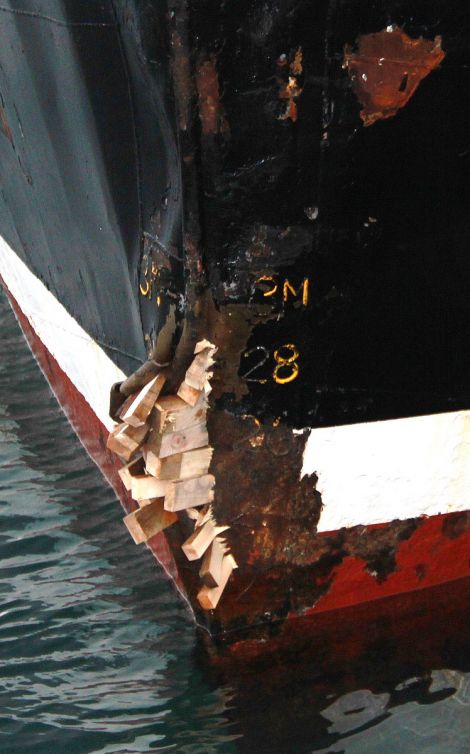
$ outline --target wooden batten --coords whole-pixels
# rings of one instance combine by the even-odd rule
[[[165,508],[170,511],[177,511],[204,505],[213,501],[214,495],[213,488],[215,481],[214,475],[208,474],[199,477],[177,482],[167,482],[168,488],[165,497]]]
[[[144,459],[141,457],[131,460],[129,463],[117,471],[127,491],[131,491],[131,481],[132,477],[144,473],[145,467]]]
[[[232,555],[229,554],[224,556],[221,569],[220,583],[215,587],[211,587],[204,585],[197,595],[197,598],[202,608],[206,610],[215,609],[220,599],[232,572],[237,567],[235,561]]]
[[[142,426],[146,421],[162,389],[165,382],[165,378],[164,374],[160,373],[144,386],[129,405],[127,401],[121,412],[120,417],[123,421],[132,426],[137,427]]]
[[[178,390],[177,395],[184,400],[187,404],[191,406],[195,406],[201,398],[203,394],[203,389],[199,390],[194,388],[188,384],[184,380],[180,386]]]
[[[211,588],[219,586],[222,580],[223,574],[222,566],[224,557],[227,552],[227,545],[220,537],[216,536],[204,555],[199,573],[199,575],[205,585]]]
[[[200,559],[217,535],[227,530],[230,526],[217,526],[211,518],[203,524],[205,525],[196,528],[193,533],[182,545],[182,549],[189,561]]]
[[[187,454],[177,453],[179,454],[172,455],[162,459],[158,478],[167,481],[176,481],[182,478],[182,469],[183,457]],[[198,451],[188,451],[190,454]],[[191,475],[196,477],[196,474]]]
[[[147,459],[146,464],[147,471],[161,480],[174,481],[188,479],[207,474],[211,461],[213,450],[209,445],[205,447],[193,450],[159,459],[149,450],[146,455]]]
[[[165,510],[161,499],[151,501],[151,502],[138,510],[131,513],[124,517],[124,522],[134,541],[137,544],[143,543],[172,524],[177,520],[177,516],[174,514]]]
[[[214,350],[213,348],[207,348],[200,351],[194,358],[190,366],[186,372],[184,382],[195,390],[202,391],[204,388],[205,383],[209,376],[207,372],[208,368],[215,363],[212,357]]]
[[[183,430],[200,423],[206,420],[207,403],[204,396],[201,396],[197,403],[193,406],[189,406],[188,403],[178,396],[170,395],[158,399],[153,410],[150,421],[151,428],[162,434]]]
[[[146,450],[153,453],[161,459],[165,458],[169,456],[203,447],[208,445],[208,434],[205,422],[203,422],[187,429],[163,435],[153,431],[150,434],[146,444]]]
[[[148,475],[138,475],[131,478],[131,495],[136,501],[154,498],[164,497],[167,493],[170,482],[159,480],[152,476]]]
[[[213,358],[217,348],[207,340],[201,340],[195,345],[194,356],[176,395],[159,395],[166,381],[162,372],[153,377],[137,392],[127,398],[119,410],[116,404],[115,412],[123,421],[110,432],[107,447],[128,462],[119,472],[122,481],[139,505],[139,509],[125,516],[124,521],[135,543],[145,542],[178,520],[177,512],[184,511],[194,523],[194,531],[182,545],[182,551],[191,562],[202,558],[199,573],[203,585],[196,597],[204,610],[215,609],[233,571],[237,565],[222,534],[229,529],[229,525],[217,525],[213,513],[213,507],[215,478],[209,471],[214,448],[210,447],[206,423],[208,401],[213,373],[210,369],[215,362]],[[126,395],[140,383],[135,382],[126,389]]]
[[[150,450],[144,445],[142,449],[145,466],[145,471],[149,474],[155,477],[159,477],[160,468],[162,463],[157,454]]]
[[[124,460],[129,461],[144,441],[150,429],[145,425],[136,428],[121,422],[111,432],[108,437],[107,444],[108,449],[121,456]]]

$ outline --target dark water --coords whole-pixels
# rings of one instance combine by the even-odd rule
[[[122,511],[113,494],[72,433],[24,341],[3,296],[0,300],[0,668],[0,754],[166,752],[193,754],[244,752],[325,752],[351,754],[379,753],[468,754],[470,750],[470,664],[467,658],[468,636],[456,627],[454,636],[446,625],[446,652],[431,652],[432,661],[414,666],[407,652],[405,661],[384,649],[340,664],[314,646],[308,660],[291,657],[285,667],[281,658],[269,659],[256,667],[213,671],[191,619],[146,549],[135,547],[121,523]]]

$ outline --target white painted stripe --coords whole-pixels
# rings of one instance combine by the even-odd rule
[[[450,413],[311,430],[305,449],[302,475],[316,473],[319,479],[318,488],[321,493],[324,506],[317,529],[324,532],[362,524],[384,523],[395,519],[405,519],[423,515],[427,516],[470,509],[470,410]]]
[[[109,406],[109,390],[113,383],[125,379],[124,373],[120,370],[39,279],[34,275],[9,246],[4,239],[0,237],[0,274],[39,338],[90,406],[100,421],[110,430],[114,425],[108,414]]]

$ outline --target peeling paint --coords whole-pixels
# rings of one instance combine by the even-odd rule
[[[358,46],[355,52],[346,44],[343,67],[347,69],[352,83],[353,89],[363,108],[360,115],[365,126],[369,126],[381,119],[386,119],[395,116],[399,109],[404,107],[415,93],[421,81],[439,65],[446,55],[441,46],[441,36],[436,36],[434,40],[412,39],[398,27],[391,26],[380,32],[359,36]]]
[[[302,93],[303,89],[300,83],[300,77],[303,72],[303,55],[302,48],[298,47],[294,54],[292,61],[289,64],[287,56],[283,54],[277,59],[278,76],[278,80],[280,87],[278,98],[286,101],[285,109],[278,117],[279,120],[286,120],[290,119],[293,123],[297,121],[298,113],[297,100]]]

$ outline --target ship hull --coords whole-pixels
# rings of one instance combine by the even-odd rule
[[[317,544],[303,562],[287,566],[274,560],[267,565],[265,555],[253,556],[248,567],[243,565],[230,586],[218,611],[210,617],[195,608],[198,621],[213,637],[236,647],[237,654],[243,646],[250,653],[258,643],[264,644],[267,637],[284,637],[290,642],[292,633],[303,632],[302,626],[315,626],[315,616],[361,605],[371,604],[405,595],[408,605],[416,592],[416,603],[423,603],[422,591],[452,582],[458,590],[457,582],[470,574],[470,513],[462,510],[453,513],[417,517],[400,522],[403,528],[396,530],[397,521],[351,528],[367,544],[363,557],[339,554],[337,540],[344,537],[347,529],[311,534],[311,541]],[[77,377],[84,369],[83,357],[70,338],[63,338],[64,352],[55,338],[55,349],[50,347],[54,334],[53,322],[48,336],[35,319],[31,301],[35,298],[27,295],[32,283],[31,273],[20,263],[16,265],[14,252],[4,246],[1,282],[28,343],[64,412],[86,450],[113,488],[126,513],[136,509],[136,505],[123,486],[118,473],[121,463],[105,448],[110,422],[102,419],[108,407],[93,408],[94,399],[77,386]],[[172,526],[172,535],[158,534],[147,543],[151,552],[170,577],[183,598],[194,607],[197,582],[194,573],[185,568],[179,549],[185,533]],[[48,312],[55,308],[55,323],[61,314],[61,305],[38,280],[38,289],[42,292],[41,309]],[[87,374],[98,373],[88,358],[86,365]],[[388,573],[381,571],[388,557]],[[230,475],[232,480],[237,471],[231,467]],[[97,346],[95,350],[98,360],[102,357]],[[103,395],[110,383],[105,380]],[[306,623],[298,621],[301,617],[309,619]],[[286,628],[292,622],[297,628]]]
[[[167,511],[179,496],[177,523],[147,539],[163,523],[160,485],[151,483],[153,506],[126,523],[153,520],[150,528],[139,531],[210,634],[232,642],[251,633],[267,638],[299,616],[314,616],[457,582],[469,572],[470,518],[469,306],[468,221],[468,90],[470,14],[455,0],[397,3],[244,1],[236,6],[208,0],[104,0],[100,3],[26,1],[25,8],[0,8],[0,236],[0,274],[30,345],[80,439],[115,489],[127,512],[137,508],[122,486],[105,441],[114,424],[109,414],[109,393],[120,400],[144,386],[141,370],[165,369],[164,395],[178,392],[200,341],[210,342],[211,377],[195,385],[210,392],[207,426],[201,429],[211,474],[185,493],[172,475]],[[200,561],[187,558],[181,546],[194,534],[194,520],[208,524],[192,554],[204,555],[217,525],[223,527],[222,572],[200,575]],[[223,581],[236,562],[223,594],[203,591]],[[187,510],[213,501],[202,515]]]

